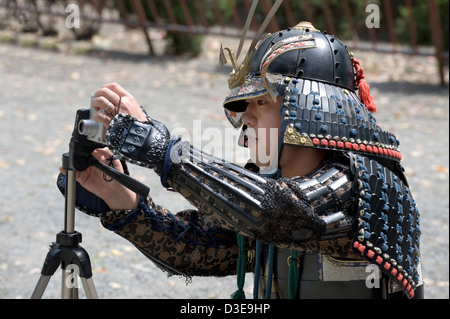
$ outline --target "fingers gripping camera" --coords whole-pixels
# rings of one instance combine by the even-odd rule
[[[170,138],[170,134],[167,128],[160,122],[153,120],[146,122],[140,122],[135,118],[127,114],[121,113],[116,116],[111,122],[109,127],[106,132],[106,141],[108,146],[115,154],[128,161],[134,164],[155,169],[161,169]]]

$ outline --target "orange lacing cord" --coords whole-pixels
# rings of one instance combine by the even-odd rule
[[[356,73],[355,84],[358,88],[358,90],[359,96],[361,101],[371,113],[373,113],[377,111],[376,105],[373,98],[370,94],[370,87],[368,83],[364,80],[365,76],[363,67],[360,67],[360,63],[357,59],[353,58],[353,66],[355,70]]]

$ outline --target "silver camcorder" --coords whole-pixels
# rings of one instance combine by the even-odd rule
[[[103,125],[93,120],[92,117],[95,112],[91,105],[90,109],[89,118],[90,119],[84,119],[79,121],[78,126],[78,130],[79,134],[84,135],[85,135],[88,140],[98,143],[102,143],[104,140],[105,134],[105,130]]]

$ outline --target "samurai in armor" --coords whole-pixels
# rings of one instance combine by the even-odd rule
[[[310,23],[304,23],[269,35],[248,51],[242,63],[238,67],[234,54],[228,50],[235,66],[229,78],[230,92],[222,105],[232,125],[241,131],[240,145],[249,149],[253,159],[243,167],[205,153],[171,134],[165,125],[147,115],[131,94],[117,84],[108,84],[94,94],[92,105],[98,111],[93,118],[107,126],[106,141],[108,148],[95,150],[94,155],[104,163],[109,159],[116,169],[123,170],[126,162],[153,169],[161,178],[162,185],[180,194],[197,208],[174,213],[158,205],[151,196],[140,197],[116,183],[105,183],[102,173],[93,168],[78,173],[77,180],[82,191],[77,192],[77,209],[100,218],[103,226],[126,239],[160,268],[171,275],[220,277],[237,274],[238,288],[232,297],[244,298],[244,273],[254,272],[254,298],[424,298],[420,254],[419,213],[401,166],[401,155],[397,138],[377,125],[373,113],[376,109],[359,63],[338,38],[315,29]],[[65,175],[60,174],[57,185],[64,191]],[[270,154],[264,162],[260,153]]]

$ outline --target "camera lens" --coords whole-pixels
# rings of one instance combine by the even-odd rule
[[[81,120],[78,125],[78,130],[80,134],[88,136],[95,136],[98,132],[100,126],[102,125],[92,120]]]

